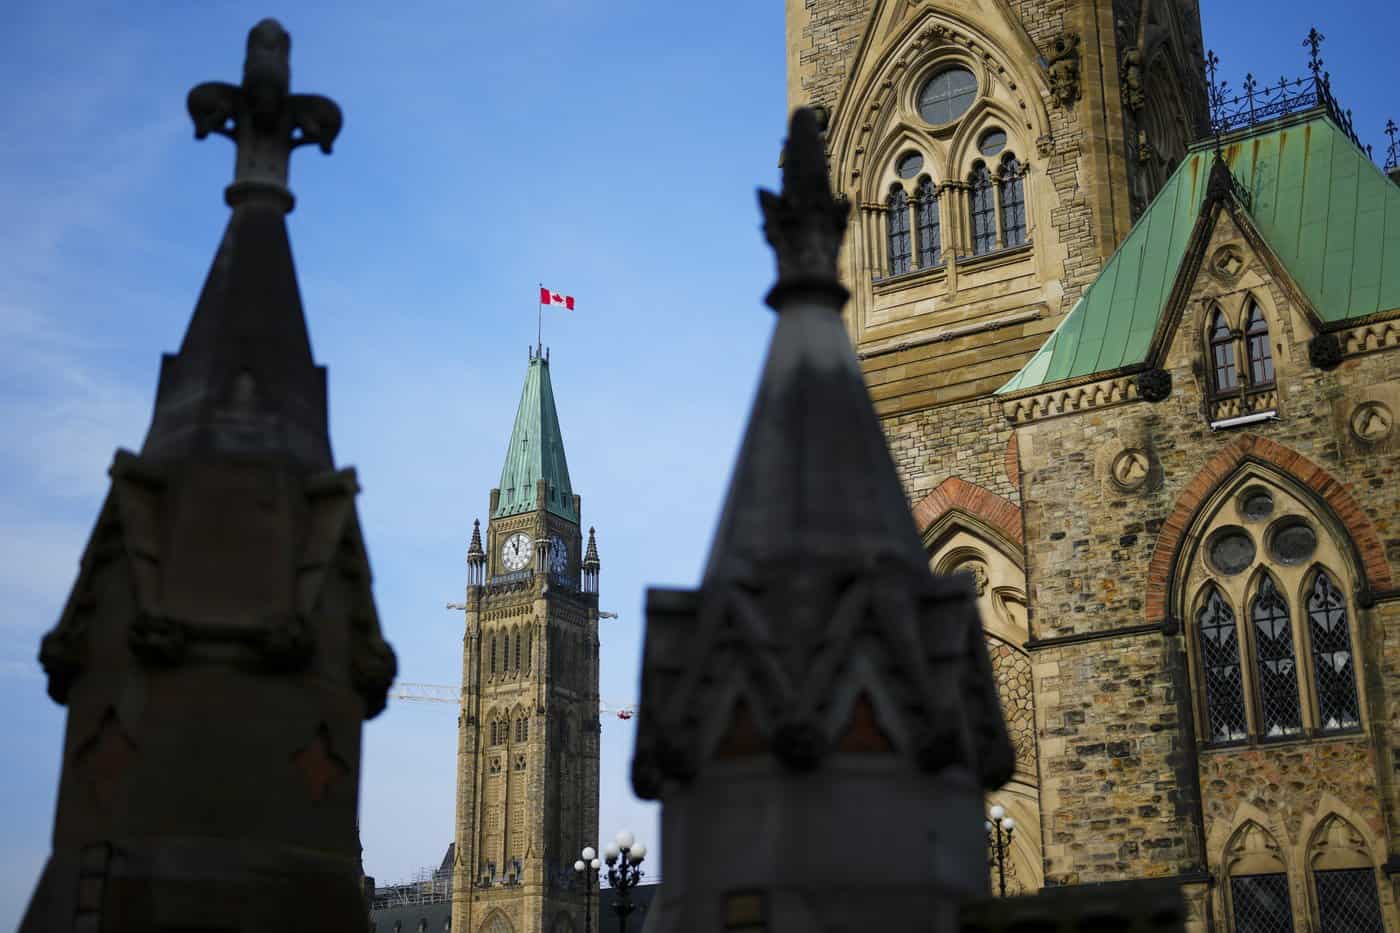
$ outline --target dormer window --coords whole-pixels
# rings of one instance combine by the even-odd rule
[[[1215,307],[1209,312],[1204,331],[1209,369],[1209,393],[1208,406],[1211,425],[1215,428],[1231,427],[1277,417],[1276,375],[1268,319],[1261,305],[1252,297],[1246,296],[1236,318],[1227,308]]]

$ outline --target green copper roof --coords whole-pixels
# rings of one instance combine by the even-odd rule
[[[1227,145],[1224,156],[1236,179],[1250,192],[1250,219],[1326,324],[1400,308],[1400,189],[1328,118],[1316,112],[1304,119],[1280,121]],[[1147,360],[1152,337],[1181,267],[1204,196],[1214,156],[1212,142],[1204,142],[1191,151],[1046,343],[997,394],[1005,394],[1139,364]]]
[[[536,506],[536,484],[540,479],[547,482],[546,507],[548,512],[574,522],[578,521],[549,371],[548,358],[533,356],[530,361],[499,485],[500,497],[493,517],[497,518],[532,511]]]

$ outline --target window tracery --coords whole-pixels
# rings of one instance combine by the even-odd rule
[[[941,227],[939,214],[940,208],[940,201],[937,188],[930,177],[924,176],[920,181],[916,191],[916,235],[918,246],[918,259],[920,268],[931,268],[942,263]]]
[[[1293,915],[1286,869],[1278,844],[1272,835],[1255,822],[1249,822],[1236,831],[1226,849],[1225,866],[1228,877],[1229,912],[1234,933],[1285,933],[1293,930]]]
[[[1022,167],[1014,155],[1009,153],[1002,158],[999,176],[999,193],[1001,213],[1002,242],[1004,247],[1009,248],[1022,245],[1027,242],[1027,228],[1023,173]]]
[[[1376,873],[1369,848],[1359,831],[1348,821],[1334,814],[1322,822],[1314,834],[1308,861],[1311,871],[1318,921],[1322,930],[1344,930],[1348,933],[1383,933],[1384,928],[1378,894]]]
[[[1361,728],[1360,674],[1355,656],[1353,621],[1346,596],[1350,557],[1324,517],[1315,514],[1313,506],[1265,476],[1246,476],[1226,486],[1207,509],[1196,552],[1186,563],[1185,595],[1189,595],[1193,676],[1199,695],[1200,736],[1209,745],[1285,740],[1355,731]]]
[[[994,196],[991,174],[985,163],[980,161],[974,164],[969,180],[969,209],[973,254],[978,255],[990,252],[996,248],[996,230]]]

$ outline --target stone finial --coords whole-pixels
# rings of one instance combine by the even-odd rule
[[[844,302],[848,294],[838,281],[836,262],[848,219],[849,203],[845,197],[833,197],[828,178],[828,165],[823,147],[821,123],[815,110],[800,107],[794,112],[783,154],[781,195],[760,189],[759,199],[764,218],[764,233],[777,254],[778,280],[767,299],[771,307],[778,308],[783,293],[795,289],[824,292],[836,299],[837,306]]]
[[[199,140],[214,132],[234,140],[237,148],[235,178],[224,194],[230,207],[256,196],[280,201],[289,212],[295,201],[287,187],[289,155],[298,145],[317,144],[328,155],[343,123],[339,105],[321,95],[289,94],[291,37],[276,20],[268,18],[257,23],[248,34],[242,84],[237,86],[221,82],[205,82],[190,90],[186,103]]]

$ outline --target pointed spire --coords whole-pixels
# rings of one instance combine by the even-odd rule
[[[600,566],[599,555],[597,549],[595,533],[594,527],[590,526],[588,540],[582,564],[586,568],[591,568],[595,569]]]
[[[233,139],[237,146],[235,181],[226,191],[226,200],[234,208],[178,354],[163,357],[155,409],[142,454],[155,461],[214,456],[283,460],[317,471],[333,467],[327,423],[325,369],[314,363],[284,219],[294,201],[285,184],[290,151],[297,146],[315,142],[327,153],[342,123],[339,107],[325,97],[288,94],[290,37],[275,20],[264,19],[249,31],[242,86],[213,82],[199,85],[189,93],[188,106],[198,139],[214,133]]]
[[[491,516],[497,518],[531,511],[539,507],[539,483],[544,482],[544,509],[574,523],[579,520],[570,479],[550,375],[548,354],[537,354],[531,347],[526,376],[499,484],[499,498]]]
[[[480,532],[480,524],[479,520],[474,520],[472,537],[471,538],[467,555],[469,559],[474,558],[484,557],[484,552]]]

